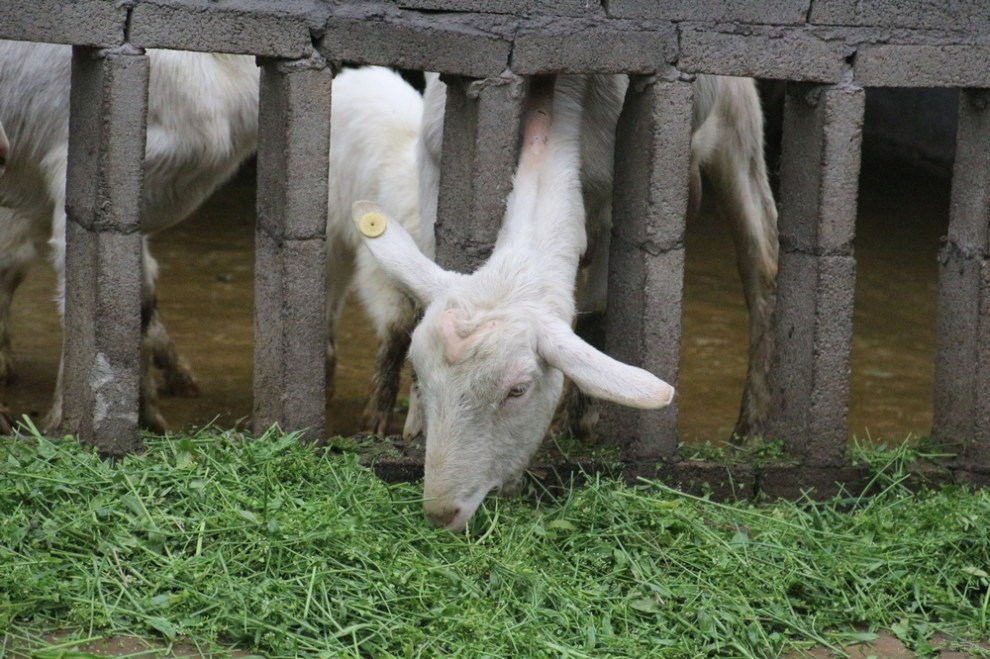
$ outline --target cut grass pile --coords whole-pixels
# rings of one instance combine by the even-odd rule
[[[126,633],[170,639],[188,638],[205,649],[233,645],[269,656],[631,656],[772,656],[788,649],[869,640],[877,628],[890,630],[911,648],[926,653],[933,633],[942,632],[965,643],[988,638],[990,492],[954,488],[912,494],[901,484],[907,448],[875,454],[878,477],[867,496],[821,503],[723,504],[678,493],[654,482],[633,488],[600,477],[552,502],[535,505],[531,499],[489,501],[463,536],[429,528],[422,515],[420,485],[384,485],[351,454],[318,454],[292,437],[271,433],[255,441],[233,433],[205,431],[189,438],[148,438],[148,451],[111,465],[69,439],[53,443],[36,436],[0,443],[0,630],[5,630],[0,650],[39,648],[46,630],[74,630],[67,641]]]

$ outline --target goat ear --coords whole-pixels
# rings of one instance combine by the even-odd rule
[[[424,306],[429,305],[437,295],[448,288],[461,275],[444,270],[422,253],[414,240],[400,223],[386,214],[379,206],[369,201],[357,201],[352,206],[352,218],[364,243],[388,276],[402,286]]]
[[[565,322],[557,321],[545,326],[539,340],[539,352],[547,362],[562,372],[577,385],[579,389],[588,395],[639,409],[654,409],[664,407],[672,401],[674,394],[673,387],[646,370],[617,361],[579,338]]]

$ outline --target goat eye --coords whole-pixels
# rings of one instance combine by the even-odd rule
[[[523,396],[527,392],[529,388],[529,384],[519,384],[514,386],[508,391],[507,398],[517,398]]]

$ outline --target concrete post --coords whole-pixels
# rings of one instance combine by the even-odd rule
[[[955,452],[962,461],[990,466],[990,202],[990,90],[961,90],[960,98],[948,236],[939,253],[940,272],[936,332],[936,350],[933,436],[950,451]]]
[[[72,61],[66,203],[65,302],[61,432],[76,434],[82,441],[95,445],[102,454],[122,455],[139,449],[138,426],[141,326],[142,242],[140,227],[149,68],[148,59],[141,51],[126,46],[112,51],[74,47]]]
[[[845,85],[825,86],[789,84],[786,96],[781,163],[781,197],[779,219],[780,250],[775,331],[776,350],[770,372],[771,408],[767,437],[785,440],[790,452],[808,465],[823,466],[842,464],[846,441],[855,272],[853,249],[865,94],[861,88]]]
[[[491,252],[501,224],[516,165],[522,102],[524,98],[524,80],[507,73],[500,77],[481,80],[452,76],[443,76],[447,91],[443,137],[443,151],[436,228],[436,261],[445,268],[466,273],[472,272],[487,259]]]
[[[680,341],[684,256],[684,229],[687,210],[693,89],[691,82],[638,77],[632,79],[617,128],[613,209],[614,225],[609,253],[609,271],[605,345],[607,352],[618,360],[643,367],[676,386]],[[656,411],[644,411],[604,404],[602,433],[614,437],[622,447],[624,460],[631,465],[653,466],[646,463],[675,454],[677,447],[677,403]]]
[[[254,430],[258,435],[276,423],[284,431],[304,430],[306,439],[317,441],[324,439],[326,398],[326,235],[332,71],[319,55],[300,61],[262,60],[259,115],[258,184],[258,216],[256,234],[254,396]]]

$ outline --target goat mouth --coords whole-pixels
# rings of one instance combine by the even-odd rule
[[[467,525],[468,521],[472,518],[484,499],[492,490],[501,486],[501,482],[493,482],[478,488],[459,501],[455,513],[444,523],[444,528],[453,532],[459,532],[464,530]]]

